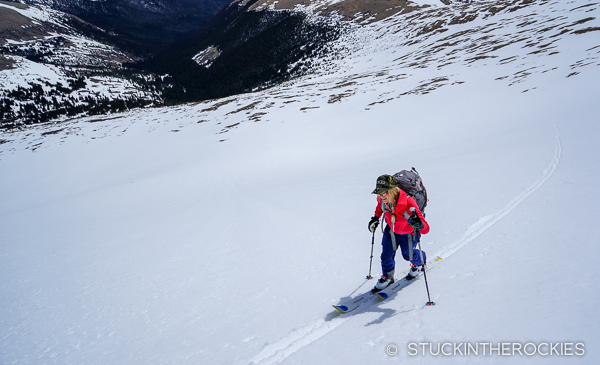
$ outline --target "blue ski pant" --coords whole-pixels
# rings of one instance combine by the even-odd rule
[[[390,228],[389,225],[385,228],[382,240],[382,245],[381,264],[383,275],[395,269],[395,258],[396,252],[393,248],[390,232]],[[410,234],[396,234],[394,232],[396,243],[402,254],[403,259],[409,262],[409,238]],[[421,235],[418,231],[415,236],[412,237],[413,255],[412,264],[419,266],[423,265],[421,258],[420,251],[416,248]],[[426,255],[423,251],[423,259],[426,263]]]

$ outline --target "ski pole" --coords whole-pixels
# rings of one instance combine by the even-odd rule
[[[369,280],[373,278],[371,275],[372,264],[373,254],[374,243],[375,233],[376,230],[373,230],[372,243],[371,253],[370,260],[369,274],[367,275],[366,279]]]
[[[426,274],[425,262],[424,262],[422,250],[420,241],[420,237],[417,237],[417,240],[419,248],[419,252],[422,265],[422,269],[424,276],[426,287],[428,297],[428,301],[425,305],[431,306],[435,305],[435,303],[431,301],[429,288],[427,279]],[[411,216],[416,216],[415,208],[411,206],[410,211],[412,212]],[[416,235],[417,229],[413,227],[413,231],[411,234],[410,238],[412,238],[412,234]],[[409,247],[412,248],[412,239],[409,239],[410,244]],[[412,249],[410,253],[412,254],[412,253]],[[412,255],[411,256],[411,261],[412,259]]]
[[[427,291],[428,298],[428,302],[425,304],[428,306],[432,306],[436,304],[432,301],[431,302],[429,287],[428,289],[428,284],[426,275],[426,271],[425,264],[423,260],[422,248],[421,247],[420,238],[418,238],[417,243],[418,241],[420,256],[422,264],[423,262],[422,268]]]

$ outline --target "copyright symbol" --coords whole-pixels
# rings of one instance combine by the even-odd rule
[[[386,353],[391,356],[393,356],[397,354],[398,350],[397,346],[393,344],[391,344],[386,347]]]

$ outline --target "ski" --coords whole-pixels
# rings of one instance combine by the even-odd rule
[[[336,305],[332,305],[336,310],[343,314],[352,312],[362,306],[376,298],[376,295],[370,291],[349,300],[343,303]]]
[[[383,292],[379,292],[375,294],[382,300],[384,300],[388,298],[389,296],[388,294],[382,291]]]
[[[341,305],[333,305],[333,307],[337,310],[342,313],[347,313],[349,309],[347,306]]]
[[[354,298],[349,299],[343,302],[333,306],[337,311],[343,314],[350,313],[362,307],[366,307],[387,299],[391,296],[419,279],[424,273],[423,271],[419,271],[418,275],[411,279],[410,280],[405,277],[400,279],[381,291],[374,293],[370,290]],[[433,269],[442,258],[438,256],[430,263],[428,263],[426,270],[428,272]]]
[[[442,258],[438,256],[434,260],[432,264],[428,264],[425,271],[420,270],[416,276],[410,279],[405,276],[405,277],[397,281],[393,284],[389,286],[381,291],[376,293],[377,297],[382,300],[388,299],[392,294],[396,293],[405,287],[409,285],[424,275],[424,272],[430,271]]]

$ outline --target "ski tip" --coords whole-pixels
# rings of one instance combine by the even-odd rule
[[[434,259],[435,262],[443,260],[442,259],[442,257],[438,256],[437,256],[435,260]]]
[[[379,292],[375,294],[381,299],[384,300],[388,298],[390,296],[384,292]]]
[[[349,308],[347,306],[341,305],[333,305],[333,307],[337,310],[342,313],[346,313],[347,312]]]

